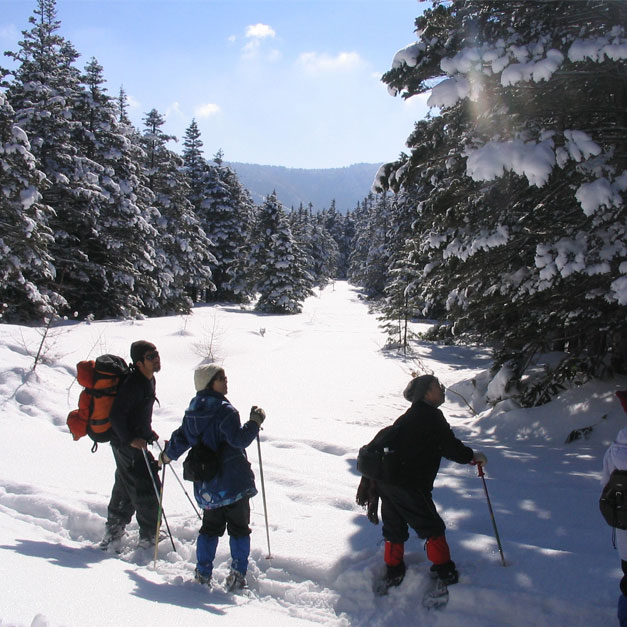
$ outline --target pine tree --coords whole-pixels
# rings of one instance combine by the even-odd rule
[[[266,200],[260,210],[253,234],[250,265],[254,269],[256,290],[260,294],[255,308],[262,312],[288,314],[301,312],[304,299],[312,294],[313,279],[306,269],[306,260],[303,252],[296,243],[292,235],[284,209],[273,192]]]
[[[120,116],[117,103],[107,95],[101,67],[93,58],[86,66],[82,79],[86,89],[80,95],[75,107],[75,116],[81,123],[74,141],[84,155],[102,167],[99,181],[102,192],[97,207],[97,235],[89,241],[89,258],[98,265],[97,272],[91,276],[84,295],[92,311],[100,317],[109,316],[136,317],[146,310],[146,302],[158,289],[154,276],[157,270],[153,262],[157,231],[149,222],[150,208],[154,198],[147,186],[147,181],[140,164],[141,153],[133,142],[134,128],[121,122],[126,116]]]
[[[210,249],[216,260],[213,270],[213,279],[217,290],[211,295],[215,299],[233,301],[243,301],[247,300],[252,288],[248,279],[249,273],[247,266],[251,219],[252,201],[241,185],[235,172],[223,162],[223,155],[220,150],[214,157],[214,163],[208,167],[202,201],[198,210],[201,223],[211,240],[212,244]]]
[[[351,282],[364,288],[367,297],[374,300],[380,299],[383,295],[388,277],[390,258],[388,231],[390,224],[390,201],[386,193],[375,195],[369,194],[355,214],[359,224],[354,248],[349,259],[349,278]]]
[[[210,252],[211,243],[202,229],[189,200],[190,186],[183,170],[183,160],[167,148],[167,143],[175,138],[163,132],[161,128],[166,121],[154,108],[144,118],[145,127],[142,140],[145,148],[145,166],[148,178],[148,185],[155,196],[153,220],[158,232],[158,239],[155,251],[156,278],[160,291],[147,305],[156,313],[188,313],[198,295],[215,288],[211,280],[210,264],[215,264],[216,260]]]
[[[324,227],[334,240],[337,246],[337,255],[335,277],[339,279],[343,279],[347,278],[348,266],[348,260],[350,253],[352,239],[354,232],[347,232],[347,227],[348,223],[347,216],[344,216],[336,210],[336,205],[335,200],[332,200],[330,207],[321,212]]]
[[[0,92],[0,263],[0,320],[7,322],[21,322],[40,319],[55,314],[59,306],[64,304],[61,296],[45,287],[53,281],[55,272],[48,249],[52,239],[50,231],[46,224],[52,209],[43,204],[39,190],[46,184],[45,175],[37,168],[26,133],[14,123],[14,112],[4,94]]]
[[[198,215],[202,203],[204,199],[204,193],[208,183],[208,166],[206,161],[203,156],[201,134],[194,118],[185,133],[182,155],[184,164],[183,169],[187,177],[190,187],[190,192],[189,199]]]
[[[79,71],[72,65],[78,56],[72,45],[56,33],[61,24],[56,20],[55,0],[38,0],[34,15],[30,17],[31,30],[23,31],[24,39],[19,43],[20,51],[6,53],[19,64],[9,84],[8,97],[15,111],[16,122],[29,136],[32,152],[50,184],[42,190],[43,203],[53,208],[48,222],[54,238],[49,247],[56,269],[57,291],[61,290],[72,311],[85,312],[84,289],[97,268],[89,258],[85,245],[97,230],[97,217],[94,207],[101,194],[98,182],[101,168],[79,153],[73,142],[79,123],[73,117],[73,107],[81,90],[79,83]]]
[[[497,363],[512,359],[519,377],[536,352],[556,349],[565,351],[566,358],[550,378],[545,390],[578,373],[604,374],[611,365],[624,369],[627,362],[626,309],[627,305],[625,177],[627,154],[624,134],[627,85],[625,56],[627,12],[624,3],[590,2],[465,2],[437,3],[415,22],[421,40],[398,54],[393,69],[383,77],[390,88],[406,97],[432,89],[430,104],[440,108],[440,114],[418,124],[408,143],[412,153],[387,166],[381,179],[389,187],[423,185],[412,256],[415,261],[422,260],[421,285],[428,312],[446,307],[455,336],[473,335],[498,346]],[[546,394],[533,392],[524,402],[546,401]]]

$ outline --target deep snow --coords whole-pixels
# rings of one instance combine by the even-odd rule
[[[613,392],[627,388],[627,378],[591,383],[567,392],[548,405],[528,410],[517,409],[507,399],[493,408],[486,404],[490,354],[481,348],[445,346],[416,342],[409,358],[383,350],[384,336],[355,289],[340,281],[307,300],[302,314],[291,316],[262,315],[232,306],[200,306],[192,315],[148,320],[71,323],[54,329],[46,347],[44,363],[31,370],[41,331],[31,328],[0,324],[0,576],[0,626],[199,625],[222,618],[227,625],[294,625],[316,623],[336,625],[587,626],[616,624],[615,605],[618,593],[619,560],[597,506],[603,452],[626,418]],[[172,472],[166,473],[165,509],[177,550],[162,541],[155,570],[151,551],[135,550],[137,526],[132,524],[119,559],[94,548],[102,535],[115,464],[106,444],[92,455],[88,438],[73,442],[64,421],[81,391],[74,379],[76,361],[110,351],[127,357],[129,344],[138,338],[155,341],[163,358],[153,425],[163,441],[176,428],[193,393],[192,372],[211,350],[229,376],[229,398],[245,419],[252,404],[261,405],[268,414],[261,442],[269,521],[271,560],[268,551],[261,494],[253,500],[250,597],[234,596],[201,587],[192,581],[198,519]],[[355,503],[357,448],[408,408],[401,393],[412,372],[434,372],[449,388],[443,410],[459,438],[488,455],[487,484],[508,566],[501,566],[481,480],[473,467],[444,462],[433,494],[448,527],[449,544],[462,576],[445,610],[428,612],[419,605],[429,570],[421,541],[414,537],[407,543],[408,574],[401,587],[382,599],[372,596],[373,578],[382,571],[381,533]],[[222,582],[228,570],[228,541],[220,542],[215,575]],[[571,430],[595,424],[589,438],[564,443]],[[256,443],[247,450],[260,487]],[[503,386],[498,379],[491,383],[491,395]],[[182,478],[180,462],[173,463],[174,470]]]

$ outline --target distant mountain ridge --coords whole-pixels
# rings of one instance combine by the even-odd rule
[[[337,211],[343,213],[356,207],[357,203],[364,199],[370,192],[375,175],[381,164],[360,163],[341,168],[311,169],[288,168],[283,166],[272,166],[233,162],[226,163],[235,170],[241,183],[250,193],[257,204],[262,203],[265,198],[275,190],[279,200],[288,212],[292,207],[296,209],[302,204],[305,208],[311,203],[316,212],[330,207],[332,201],[335,200]]]

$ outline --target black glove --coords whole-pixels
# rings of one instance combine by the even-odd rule
[[[379,496],[376,489],[376,482],[365,477],[362,477],[357,491],[356,498],[357,504],[365,508],[367,512],[367,517],[370,522],[376,525],[380,522],[378,516]]]
[[[266,417],[265,411],[261,408],[256,406],[252,406],[250,413],[250,420],[255,422],[259,427],[263,423]]]

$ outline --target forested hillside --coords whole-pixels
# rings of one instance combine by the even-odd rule
[[[305,207],[311,204],[315,212],[335,205],[335,209],[343,214],[353,209],[370,191],[380,164],[361,163],[341,168],[315,169],[303,169],[230,162],[227,164],[234,169],[243,185],[250,193],[255,202],[262,203],[265,197],[274,191],[282,204],[286,207],[298,208],[301,204]]]

